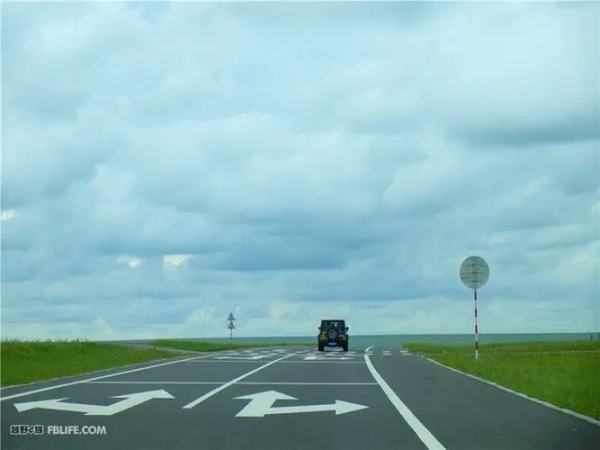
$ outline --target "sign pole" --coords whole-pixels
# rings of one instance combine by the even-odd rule
[[[474,327],[475,349],[475,359],[478,360],[479,356],[479,339],[478,316],[477,299],[478,301],[478,289],[487,283],[489,276],[489,267],[483,258],[476,256],[470,256],[463,261],[460,268],[460,276],[461,280],[466,287],[473,290],[474,308]]]
[[[232,339],[232,335],[233,329],[235,329],[234,321],[236,320],[231,311],[227,319],[229,323],[228,324],[227,328],[229,329],[230,333],[230,342]]]
[[[478,327],[478,321],[477,300],[477,289],[474,289],[474,309],[475,331],[475,359],[478,360],[479,354],[479,345],[478,336],[479,332]]]

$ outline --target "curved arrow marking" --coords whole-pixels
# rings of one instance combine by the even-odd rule
[[[122,398],[124,399],[107,406],[64,402],[67,398],[45,400],[21,403],[17,403],[14,405],[19,412],[35,409],[46,409],[64,411],[79,412],[88,415],[110,416],[118,413],[138,405],[152,399],[171,399],[175,398],[171,394],[164,390],[155,390],[110,397],[113,398]]]
[[[311,405],[276,407],[271,406],[278,400],[297,400],[296,398],[276,391],[268,391],[239,397],[235,399],[247,399],[251,400],[235,417],[263,417],[266,415],[304,413],[333,411],[337,415],[344,414],[368,408],[368,406],[337,400],[333,404]]]

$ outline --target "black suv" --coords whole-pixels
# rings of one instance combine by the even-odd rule
[[[344,351],[348,351],[348,335],[347,333],[349,329],[345,324],[345,320],[322,320],[319,328],[318,343],[318,351],[324,351],[325,346],[332,348],[333,347],[342,347]]]

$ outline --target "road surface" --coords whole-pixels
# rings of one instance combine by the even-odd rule
[[[571,450],[600,448],[600,426],[539,404],[452,371],[400,349],[356,349],[345,354],[334,352],[319,353],[307,348],[271,348],[188,355],[166,360],[75,377],[1,389],[2,429],[1,449],[85,450],[90,449],[291,450],[342,449],[346,450],[483,449]]]

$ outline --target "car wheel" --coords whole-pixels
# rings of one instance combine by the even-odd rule
[[[323,350],[324,352],[324,346],[320,345],[318,345],[318,351],[322,352]]]
[[[343,350],[345,352],[349,351],[348,350],[348,345],[346,345],[348,344],[344,345]]]

